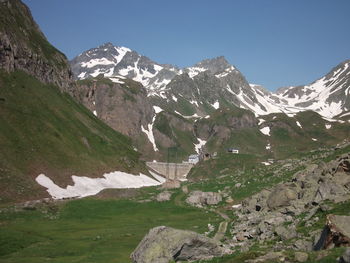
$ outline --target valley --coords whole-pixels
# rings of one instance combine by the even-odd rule
[[[307,85],[284,87],[272,92],[259,85],[250,83],[239,69],[223,56],[203,60],[190,67],[180,68],[174,65],[159,63],[129,48],[107,43],[85,51],[69,61],[64,54],[51,45],[34,20],[28,7],[20,0],[1,0],[0,8],[0,262],[55,262],[59,263],[82,262],[160,263],[175,262],[321,262],[350,262],[350,231],[347,223],[350,217],[350,60],[344,60],[322,77]]]

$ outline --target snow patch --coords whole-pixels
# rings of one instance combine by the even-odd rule
[[[315,138],[310,138],[314,141],[319,141]]]
[[[329,129],[333,126],[330,124],[325,124],[325,128],[328,129]]]
[[[81,67],[91,68],[96,66],[99,65],[116,65],[116,63],[105,58],[100,58],[98,59],[91,59],[91,60],[87,62],[83,62],[81,63]]]
[[[188,74],[190,78],[192,78],[199,74],[201,72],[207,71],[206,70],[205,68],[197,67],[189,67],[188,70]]]
[[[157,106],[153,106],[155,113],[157,114],[163,111],[163,109]]]
[[[95,109],[93,112],[93,113],[96,117],[97,115],[97,113]]]
[[[74,183],[73,185],[68,185],[65,189],[55,184],[50,178],[43,174],[38,175],[35,179],[37,183],[46,188],[48,193],[55,199],[78,197],[79,198],[88,196],[95,195],[104,189],[111,188],[123,189],[128,188],[140,188],[146,186],[153,186],[160,185],[161,183],[143,174],[135,175],[129,174],[124,172],[116,171],[111,173],[107,173],[102,176],[105,178],[91,178],[82,176],[82,177],[73,175],[72,179]]]
[[[118,77],[111,77],[109,78],[112,82],[120,84],[125,84],[125,82],[119,79],[121,78]]]
[[[217,101],[212,104],[211,105],[213,108],[218,109],[220,106],[219,101]]]
[[[265,127],[261,129],[260,128],[261,133],[263,133],[265,135],[270,136],[270,127],[266,126],[268,127]]]
[[[197,138],[198,142],[199,142],[198,144],[194,144],[195,148],[195,150],[197,153],[198,155],[200,152],[201,148],[205,145],[207,141],[203,140],[199,138]]]
[[[147,136],[149,140],[153,146],[154,151],[158,151],[158,149],[156,145],[154,136],[153,131],[153,127],[156,116],[157,115],[155,115],[152,120],[152,123],[148,124],[147,129],[144,128],[142,124],[141,127],[142,132],[144,132]]]
[[[299,121],[296,121],[297,126],[299,126],[302,130],[302,127]]]
[[[78,77],[80,80],[84,79],[86,74],[86,72],[83,72],[79,74]]]
[[[258,126],[259,126],[266,121],[263,119],[258,119],[259,123],[258,121]]]

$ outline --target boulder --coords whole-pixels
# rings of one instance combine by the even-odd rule
[[[210,205],[215,205],[221,202],[222,201],[222,197],[220,193],[212,192],[192,191],[186,200],[187,203],[191,205],[197,206]]]
[[[296,237],[297,235],[297,231],[296,233],[295,227],[292,226],[287,228],[281,225],[275,228],[275,233],[279,236],[282,241],[291,239]]]
[[[350,263],[350,248],[347,248],[341,257],[340,256],[339,263]]]
[[[329,180],[326,181],[321,183],[320,184],[315,197],[314,202],[319,203],[324,200],[330,199],[328,200],[334,200],[335,197],[344,195],[346,193],[344,189],[339,185]]]
[[[137,263],[167,263],[171,261],[203,260],[224,255],[223,247],[222,249],[219,243],[209,238],[191,231],[181,230],[163,226],[152,228],[149,232],[143,239],[131,255],[132,262]]]
[[[273,210],[282,207],[289,206],[292,200],[298,199],[297,198],[297,196],[296,185],[292,184],[288,185],[289,184],[284,184],[277,186],[274,190],[269,196],[267,200],[267,204],[270,209]]]
[[[308,259],[308,254],[304,252],[295,252],[294,257],[296,262],[306,262]]]
[[[156,198],[156,199],[158,202],[169,201],[171,199],[172,193],[168,191],[164,191],[164,192],[159,193]]]
[[[313,249],[313,245],[312,242],[305,240],[301,239],[297,239],[293,246],[293,247],[295,250],[310,251],[314,250]]]
[[[323,230],[318,241],[316,243],[313,250],[318,250],[344,246],[350,246],[350,216],[333,215],[331,214],[327,216],[326,225]]]

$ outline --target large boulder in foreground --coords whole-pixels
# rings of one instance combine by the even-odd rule
[[[143,239],[131,255],[131,258],[134,263],[167,263],[171,261],[179,261],[196,260],[209,259],[213,257],[217,257],[223,255],[224,251],[220,246],[220,243],[197,233],[191,231],[181,230],[163,226],[152,228],[149,232]]]
[[[335,247],[350,246],[350,216],[346,216],[329,214],[327,216],[326,225],[323,230],[319,239],[315,245],[314,250],[326,249]]]

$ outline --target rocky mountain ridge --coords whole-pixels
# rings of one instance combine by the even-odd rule
[[[349,110],[349,61],[345,61],[333,69],[324,77],[307,86],[292,87],[273,93],[258,85],[250,84],[238,69],[228,63],[224,57],[203,60],[191,67],[180,69],[175,66],[159,64],[127,48],[114,46],[108,43],[82,53],[70,62],[76,79],[82,79],[96,76],[102,73],[105,77],[120,76],[130,78],[143,84],[153,104],[161,107],[167,105],[172,111],[176,111],[185,116],[197,116],[204,117],[216,109],[230,105],[250,110],[257,116],[266,115],[272,113],[285,113],[291,116],[300,111],[312,110],[317,112],[326,118],[332,118]]]

